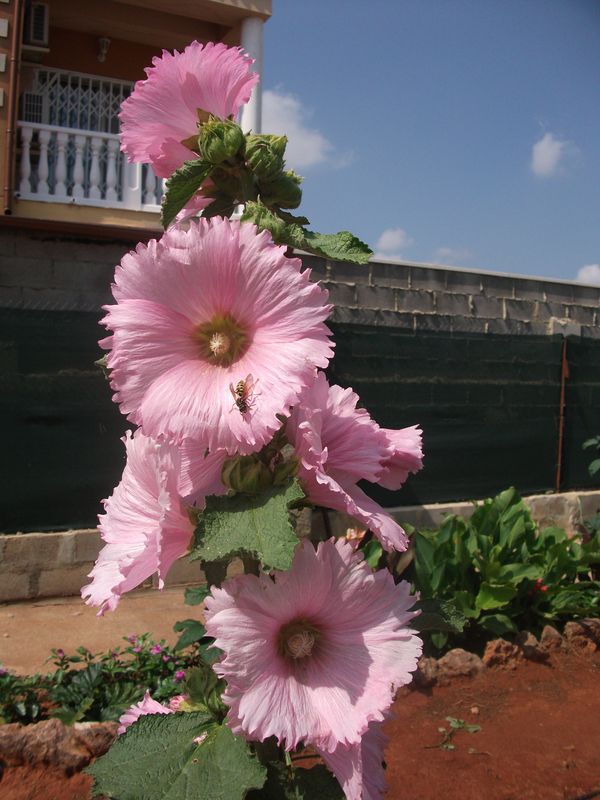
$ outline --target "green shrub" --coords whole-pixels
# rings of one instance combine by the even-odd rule
[[[448,516],[437,531],[413,531],[414,559],[403,576],[411,580],[423,599],[454,605],[467,621],[462,634],[439,631],[427,634],[430,651],[439,652],[451,646],[468,646],[476,649],[494,637],[510,637],[523,628],[539,635],[545,624],[560,625],[569,620],[598,614],[600,610],[600,532],[596,527],[587,537],[579,534],[570,539],[563,529],[552,527],[538,529],[528,509],[513,487],[480,505],[469,520],[456,516]]]
[[[127,645],[102,654],[95,654],[83,647],[78,648],[75,655],[66,655],[62,649],[53,649],[51,659],[57,669],[45,675],[18,676],[0,667],[0,723],[15,722],[29,723],[52,717],[59,718],[68,725],[78,721],[97,721],[118,720],[125,709],[142,699],[145,692],[149,690],[155,700],[164,702],[182,690],[186,670],[201,663],[208,642],[199,623],[195,623],[196,627],[187,626],[186,640],[182,642],[182,637],[174,648],[167,646],[163,640],[156,644],[148,634],[126,637]]]

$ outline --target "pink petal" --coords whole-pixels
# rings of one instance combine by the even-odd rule
[[[158,177],[166,178],[187,160],[198,158],[195,153],[181,143],[198,132],[198,109],[223,119],[236,115],[242,104],[248,102],[259,75],[250,71],[252,59],[239,48],[230,48],[221,43],[203,45],[195,41],[181,53],[163,51],[162,56],[153,58],[153,66],[146,70],[147,78],[136,83],[133,93],[123,104],[120,111],[122,149],[128,156],[130,161],[149,163]]]
[[[224,655],[215,669],[228,683],[223,699],[230,708],[227,721],[235,732],[260,741],[273,735],[290,750],[300,742],[314,743],[329,753],[340,744],[347,746],[358,743],[371,721],[381,720],[392,701],[396,687],[409,682],[421,651],[421,642],[407,625],[414,614],[408,610],[414,602],[407,584],[395,586],[392,576],[384,571],[375,574],[347,542],[333,539],[320,544],[316,552],[308,541],[298,546],[290,572],[276,574],[274,581],[267,577],[241,576],[214,590],[206,602],[206,629]],[[283,627],[296,619],[320,632],[314,652],[296,663],[281,653],[279,638]]]
[[[129,726],[142,716],[149,714],[170,714],[175,712],[171,708],[167,707],[152,699],[148,691],[146,691],[143,700],[127,709],[119,720],[120,724],[117,731],[118,735],[123,734]]]
[[[93,581],[82,589],[82,596],[88,604],[100,606],[99,614],[115,609],[122,594],[138,586],[157,572],[161,589],[165,577],[173,562],[187,551],[193,530],[191,523],[181,505],[177,490],[179,475],[179,453],[170,445],[160,444],[137,431],[133,435],[128,430],[125,440],[127,460],[122,479],[111,497],[104,502],[106,514],[100,515],[99,529],[105,544],[90,575]]]

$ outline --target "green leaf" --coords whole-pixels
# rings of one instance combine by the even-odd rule
[[[223,719],[227,710],[222,701],[221,697],[226,687],[225,682],[219,678],[210,666],[203,664],[202,666],[189,669],[186,675],[185,693],[189,698],[186,702],[195,710],[209,712],[218,722]]]
[[[333,234],[322,234],[310,231],[306,231],[303,245],[300,249],[306,250],[311,253],[339,261],[366,264],[373,254],[372,250],[363,242],[348,231],[343,231]]]
[[[295,478],[283,485],[271,487],[260,495],[250,496],[239,494],[229,497],[209,497],[196,529],[191,558],[215,561],[243,553],[256,556],[267,569],[286,570],[290,568],[294,551],[298,541],[289,518],[289,505],[305,497],[298,482]]]
[[[434,599],[418,600],[411,610],[420,610],[420,614],[411,620],[410,626],[418,631],[436,631],[450,633],[458,633],[462,632],[467,621],[463,613],[450,601],[442,601]]]
[[[210,593],[210,588],[206,585],[196,587],[185,587],[184,600],[185,604],[192,606],[201,605]]]
[[[544,576],[544,570],[542,566],[535,564],[510,563],[502,566],[497,575],[498,579],[503,582],[511,582],[516,586],[525,579],[535,580]]]
[[[486,610],[500,608],[508,604],[516,594],[516,590],[514,587],[505,585],[494,585],[486,582],[482,582],[479,592],[475,600],[476,608]]]
[[[590,463],[588,467],[588,471],[591,477],[594,477],[600,470],[600,459],[595,459]]]
[[[166,183],[166,192],[162,203],[161,220],[164,228],[167,228],[179,212],[193,196],[213,169],[212,165],[201,160],[185,161],[182,166],[173,173]]]
[[[300,224],[288,224],[260,202],[248,201],[242,219],[253,222],[261,229],[269,230],[275,242],[308,252],[320,256],[336,260],[361,264],[366,264],[373,253],[368,246],[348,231],[343,231],[333,234],[322,234],[305,230]]]
[[[372,569],[376,569],[383,554],[384,553],[382,545],[377,540],[373,539],[364,546],[363,550],[364,558],[367,563]]]
[[[177,634],[183,632],[176,644],[174,649],[177,651],[189,646],[203,639],[206,635],[204,626],[196,620],[192,619],[186,619],[175,622],[173,629]]]
[[[517,633],[518,629],[509,617],[503,614],[493,614],[491,615],[483,615],[479,621],[479,626],[497,636],[501,637],[509,633]]]
[[[202,713],[193,712],[182,714],[142,716],[119,737],[106,755],[97,760],[87,771],[94,779],[93,796],[102,795],[120,800],[213,800],[243,800],[249,789],[262,787],[267,772],[251,752],[243,739],[234,736],[227,727],[215,724],[209,716]],[[193,739],[204,734],[206,738],[198,745]]]

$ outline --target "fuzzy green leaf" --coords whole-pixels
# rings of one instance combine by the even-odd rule
[[[230,497],[208,497],[204,513],[199,517],[191,558],[207,561],[215,561],[244,553],[258,558],[265,568],[285,570],[290,568],[294,551],[298,541],[289,518],[289,505],[305,497],[297,480],[292,480],[281,486],[274,486],[259,495],[248,496],[240,493]]]
[[[193,196],[213,169],[212,165],[201,160],[186,161],[180,168],[173,173],[166,183],[165,190],[165,196],[162,204],[161,219],[164,228],[167,228],[181,210]]]
[[[204,584],[203,586],[193,587],[186,587],[184,593],[184,603],[191,606],[201,605],[210,593],[210,588]]]
[[[107,753],[86,770],[94,779],[93,796],[101,795],[121,800],[242,800],[250,789],[262,787],[266,776],[265,769],[252,754],[244,740],[234,736],[227,727],[216,724],[207,714],[194,712],[181,714],[141,716],[116,742]],[[206,738],[199,744],[193,739],[204,734]]]
[[[174,624],[173,629],[176,633],[182,633],[174,648],[177,651],[185,648],[193,644],[202,640],[206,636],[204,627],[200,622],[194,619],[187,619],[178,621]]]
[[[247,202],[242,219],[253,222],[261,229],[269,230],[275,242],[308,252],[319,256],[336,260],[362,264],[366,264],[372,255],[371,249],[364,243],[348,231],[343,231],[333,234],[322,234],[305,230],[300,224],[288,224],[260,202]]]
[[[434,631],[450,633],[459,633],[463,631],[467,621],[461,610],[451,601],[442,601],[435,599],[424,599],[416,602],[412,608],[414,610],[418,609],[421,613],[410,621],[410,626],[418,631]]]

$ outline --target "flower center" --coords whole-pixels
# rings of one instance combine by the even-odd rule
[[[249,342],[247,332],[229,315],[215,315],[210,321],[197,325],[194,331],[194,339],[198,343],[201,357],[213,364],[220,366],[228,366],[237,360],[246,350]]]
[[[295,661],[307,658],[313,654],[314,648],[320,637],[320,633],[314,625],[307,620],[303,619],[298,619],[284,625],[281,629],[278,636],[278,652],[284,657]]]

